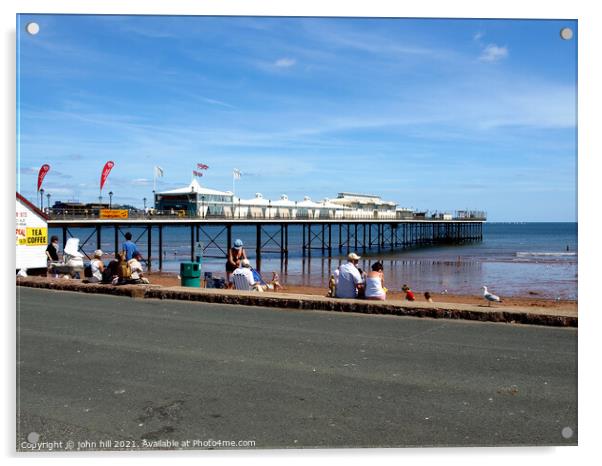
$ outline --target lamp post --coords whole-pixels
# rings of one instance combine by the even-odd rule
[[[112,209],[112,198],[114,193],[111,190],[108,194],[110,199],[109,209]]]
[[[145,196],[143,199],[144,210],[146,213],[146,205],[147,199]]]
[[[40,189],[40,197],[41,201],[40,206],[41,204],[41,210],[43,210],[43,201],[44,193],[44,189],[42,189],[44,188]]]
[[[205,218],[205,214],[204,207],[205,196],[204,195],[201,197],[202,201],[202,217]]]
[[[47,206],[49,213],[50,211],[50,202],[51,194],[49,193],[46,194],[47,200]]]

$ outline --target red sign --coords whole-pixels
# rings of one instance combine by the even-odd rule
[[[42,165],[39,171],[38,176],[37,190],[40,191],[40,190],[43,180],[50,168],[51,167],[47,164],[43,164],[45,165]]]
[[[115,163],[111,161],[107,161],[105,165],[102,172],[100,182],[100,188],[102,191],[102,189],[109,174]]]

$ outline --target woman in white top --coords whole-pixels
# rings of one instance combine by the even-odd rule
[[[384,287],[384,280],[383,265],[379,262],[377,262],[372,265],[372,270],[367,275],[365,282],[365,295],[366,299],[375,300],[386,300],[386,290]]]
[[[89,281],[95,283],[102,282],[103,276],[102,276],[104,269],[104,264],[101,259],[103,253],[101,249],[94,251],[94,257],[91,261],[90,264],[92,276],[91,276]]]

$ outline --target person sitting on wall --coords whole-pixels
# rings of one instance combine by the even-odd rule
[[[381,262],[377,262],[372,265],[372,269],[367,275],[365,284],[365,295],[366,299],[375,300],[386,300],[386,289],[384,286],[384,279],[383,266]]]
[[[236,290],[247,291],[264,291],[264,290],[260,283],[256,280],[251,268],[251,265],[248,259],[243,259],[240,261],[240,265],[232,274],[232,278],[234,286]]]
[[[91,275],[88,279],[89,283],[99,283],[103,281],[103,275],[105,268],[103,261],[101,259],[103,254],[103,250],[97,249],[94,253],[93,257],[90,263],[90,271]]]
[[[338,269],[339,273],[336,285],[336,298],[356,298],[363,291],[364,283],[357,266],[360,258],[356,253],[350,253],[348,256],[348,262],[341,265]]]
[[[106,284],[116,284],[119,280],[119,269],[120,263],[119,258],[120,254],[116,254],[115,256],[104,269],[103,274],[103,278],[102,282]]]
[[[128,283],[137,284],[150,284],[149,280],[143,275],[143,268],[141,263],[142,259],[142,255],[138,252],[136,252],[133,258],[127,262],[131,272],[130,277]]]

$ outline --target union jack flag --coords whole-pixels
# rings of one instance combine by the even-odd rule
[[[192,171],[192,172],[194,176],[201,177],[203,176],[203,173],[201,172],[199,172],[195,170]]]
[[[209,168],[209,166],[205,164],[199,163],[197,163],[197,168],[203,170],[205,170]]]

